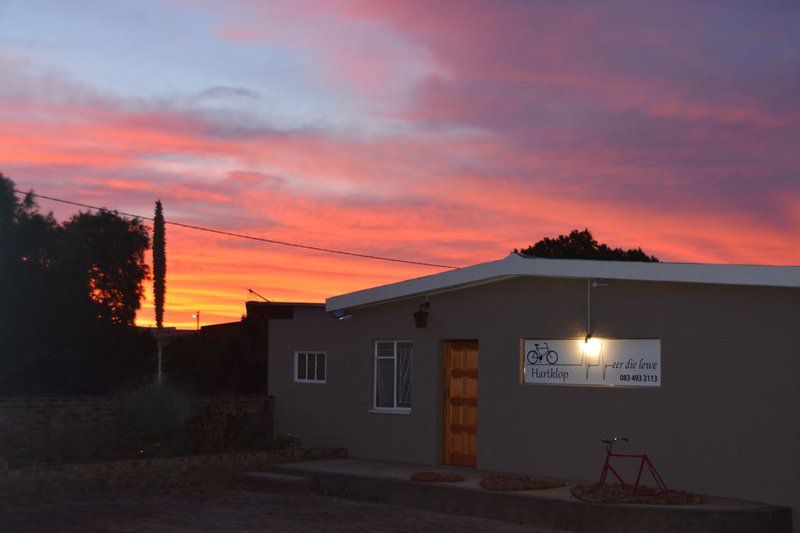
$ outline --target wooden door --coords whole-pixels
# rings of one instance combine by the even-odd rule
[[[477,423],[478,389],[478,341],[451,341],[444,344],[444,425],[443,445],[444,451],[444,463],[467,466],[476,466],[477,458]]]

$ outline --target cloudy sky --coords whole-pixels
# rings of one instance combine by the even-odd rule
[[[160,197],[168,219],[293,242],[458,266],[504,257],[512,248],[587,226],[599,240],[623,247],[639,246],[667,261],[775,264],[800,264],[800,7],[792,2],[517,2],[169,0],[93,1],[0,0],[0,170],[26,190],[147,215]],[[277,301],[320,301],[339,293],[437,272],[441,269],[345,258],[168,227],[168,324],[192,325],[191,313],[199,308],[204,323],[238,319],[249,287]],[[42,200],[41,207],[63,219],[75,210]],[[151,304],[146,302],[138,323],[152,323]]]

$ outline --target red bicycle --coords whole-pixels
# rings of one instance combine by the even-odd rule
[[[611,458],[632,458],[640,460],[638,471],[632,493],[635,494],[638,492],[643,471],[646,466],[657,485],[660,490],[656,495],[662,495],[668,493],[668,489],[663,480],[650,459],[647,454],[625,454],[613,453],[613,444],[619,440],[628,442],[628,438],[623,436],[616,436],[609,439],[603,439],[600,441],[606,444],[606,456],[599,481],[594,488],[600,488],[605,484],[609,472],[611,472],[623,488],[630,489],[630,487],[623,479],[611,463]]]

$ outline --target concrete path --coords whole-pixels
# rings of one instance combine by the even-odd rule
[[[292,476],[308,476],[310,490],[315,493],[449,513],[456,515],[495,519],[532,526],[571,531],[613,532],[628,531],[685,531],[734,533],[770,531],[792,531],[791,509],[762,503],[713,497],[703,504],[691,505],[591,504],[579,501],[570,494],[569,487],[587,481],[565,480],[566,486],[548,490],[501,492],[484,490],[478,483],[488,472],[454,466],[431,466],[352,459],[335,459],[281,464],[268,470]],[[410,475],[416,471],[459,472],[465,477],[465,481],[450,483],[417,483],[410,481]]]

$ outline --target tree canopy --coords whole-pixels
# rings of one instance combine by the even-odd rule
[[[579,259],[621,261],[659,262],[655,256],[649,255],[640,248],[629,249],[613,248],[603,243],[598,243],[588,228],[581,231],[576,229],[572,231],[567,235],[560,235],[554,239],[546,237],[523,249],[513,251],[525,256],[544,258],[567,259]]]
[[[51,214],[41,214],[31,193],[18,198],[13,181],[0,174],[0,336],[0,394],[75,393],[98,393],[121,385],[126,381],[144,375],[148,368],[147,356],[152,353],[152,338],[131,328],[143,296],[142,283],[150,273],[144,255],[150,244],[147,228],[138,219],[128,220],[111,211],[79,212],[63,223],[58,223]]]

